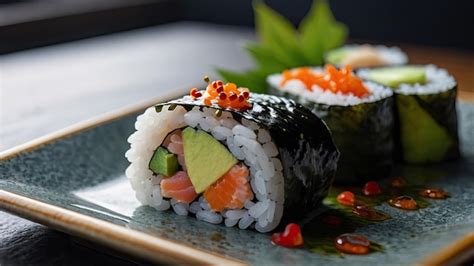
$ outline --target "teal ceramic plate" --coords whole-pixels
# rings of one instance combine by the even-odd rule
[[[307,249],[288,249],[271,245],[269,234],[261,234],[254,231],[212,225],[198,221],[194,218],[174,215],[171,211],[161,212],[138,205],[124,175],[127,164],[124,154],[128,147],[127,138],[133,131],[133,125],[137,114],[144,109],[144,105],[104,116],[0,154],[0,208],[13,213],[83,238],[138,256],[155,261],[169,261],[189,263],[231,264],[236,263],[306,265],[310,263],[327,264],[373,264],[388,263],[403,264],[447,262],[460,257],[463,250],[473,249],[474,211],[474,105],[462,103],[458,104],[463,155],[463,159],[457,162],[414,169],[397,169],[407,175],[416,175],[432,185],[447,190],[452,196],[446,200],[431,201],[431,205],[419,211],[409,212],[395,209],[383,204],[376,208],[390,214],[393,219],[360,227],[356,232],[366,236],[384,247],[383,251],[361,256],[314,253]],[[165,96],[161,101],[169,100]],[[319,228],[310,228],[315,232]]]

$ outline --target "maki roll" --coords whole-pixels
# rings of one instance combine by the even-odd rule
[[[238,88],[235,84],[218,81],[211,82],[206,77],[207,87],[203,92],[193,88],[188,96],[151,107],[138,117],[135,126],[137,131],[128,138],[132,148],[125,155],[131,163],[126,172],[139,201],[158,210],[173,209],[177,215],[193,215],[199,220],[215,224],[224,223],[227,227],[237,226],[241,229],[254,228],[260,232],[272,231],[284,217],[297,218],[315,209],[326,195],[333,180],[339,154],[325,124],[309,110],[291,100],[273,96],[250,93],[247,88]]]
[[[408,60],[406,54],[397,47],[388,47],[381,45],[374,46],[367,44],[360,45],[352,44],[353,45],[348,45],[329,51],[325,56],[326,63],[335,65],[340,67],[349,65],[354,68],[373,67],[391,65],[399,65],[406,64]]]
[[[389,67],[370,69],[363,69],[358,72],[359,77],[391,87],[395,93],[397,114],[398,144],[398,154],[405,162],[414,163],[421,163],[438,162],[459,157],[459,144],[457,128],[456,100],[457,86],[455,79],[445,70],[432,65],[409,65],[407,66]]]
[[[346,67],[339,70],[328,64],[325,69],[304,67],[285,71],[280,74],[271,75],[267,79],[272,93],[292,98],[308,107],[317,115],[326,122],[341,153],[336,176],[336,183],[357,183],[363,181],[381,178],[389,174],[393,163],[392,157],[393,153],[393,132],[394,124],[392,103],[393,104],[392,91],[384,86],[371,82],[363,82],[353,74],[350,68]]]

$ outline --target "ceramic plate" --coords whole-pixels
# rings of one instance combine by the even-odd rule
[[[474,105],[458,103],[462,145],[464,158],[458,162],[417,169],[416,174],[422,176],[437,176],[429,182],[452,193],[447,200],[433,202],[429,207],[415,212],[409,212],[391,208],[386,203],[377,208],[391,215],[393,219],[360,227],[356,232],[367,236],[384,247],[383,251],[363,256],[343,256],[314,253],[306,249],[286,249],[271,244],[269,235],[252,231],[213,225],[198,221],[194,218],[177,216],[172,211],[160,212],[139,205],[124,175],[128,163],[123,155],[128,148],[127,138],[134,130],[133,126],[137,114],[145,109],[146,105],[127,109],[92,120],[0,154],[0,208],[12,213],[44,224],[62,231],[153,261],[218,264],[244,263],[249,264],[279,264],[302,265],[316,262],[323,264],[377,264],[382,262],[401,264],[449,262],[453,257],[460,258],[474,243],[474,136]],[[163,97],[160,101],[166,101],[171,97]]]

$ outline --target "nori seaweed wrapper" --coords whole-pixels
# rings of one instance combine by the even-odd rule
[[[192,100],[189,96],[155,106],[158,112],[166,105],[180,105],[189,111],[195,106],[207,107],[230,112],[235,120],[240,122],[242,118],[255,122],[261,127],[267,129],[279,151],[279,157],[283,165],[285,201],[284,205],[283,220],[288,219],[299,218],[318,207],[326,196],[333,181],[336,170],[339,154],[325,123],[305,107],[289,99],[268,95],[251,93],[249,101],[253,106],[249,109],[242,111],[222,108],[217,105],[208,106],[197,100]]]
[[[428,94],[413,94],[407,95],[395,92],[397,116],[397,128],[399,129],[397,133],[398,157],[404,161],[410,163],[431,163],[460,158],[457,122],[456,103],[457,88],[455,87],[444,92]]]
[[[336,183],[343,184],[353,184],[383,178],[389,174],[393,165],[394,133],[393,96],[373,102],[356,104],[352,106],[341,106],[321,104],[307,100],[301,103],[308,107],[314,113],[326,122],[332,134],[334,140],[341,154],[336,175]],[[270,86],[271,93],[278,95],[282,95],[296,100],[300,99],[299,95],[295,95],[287,93],[280,89]]]

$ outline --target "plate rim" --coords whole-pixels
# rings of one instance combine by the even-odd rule
[[[194,264],[223,265],[246,265],[243,261],[204,250],[158,236],[151,236],[137,230],[127,228],[90,216],[82,214],[51,204],[47,203],[8,191],[0,189],[0,209],[23,218],[31,220],[74,236],[80,237],[122,251],[131,255],[142,257],[155,262],[174,262]],[[114,121],[139,112],[160,102],[164,102],[181,96],[187,93],[187,89],[179,88],[153,99],[124,107],[88,119],[6,150],[0,153],[0,162],[5,161],[68,137],[76,135],[88,130]]]
[[[228,257],[181,243],[165,238],[157,236],[151,236],[137,230],[127,228],[96,218],[82,214],[51,204],[46,203],[8,191],[0,189],[0,209],[23,218],[28,219],[69,234],[93,241],[129,254],[139,256],[155,262],[174,262],[198,264],[243,265],[248,264],[236,258]],[[159,97],[117,109],[91,118],[11,148],[0,152],[0,161],[4,161],[90,129],[106,124],[143,110],[155,104],[179,97],[188,92],[183,88],[179,88],[170,92],[164,93]],[[474,247],[474,231],[442,247],[433,253],[422,258],[416,265],[436,265],[445,264]],[[473,104],[468,100],[457,98],[469,104]]]
[[[20,195],[10,192],[4,190],[0,190],[0,209],[55,229],[65,233],[79,237],[122,251],[131,255],[140,257],[155,262],[216,265],[245,265],[245,262],[191,246],[158,236],[152,236],[142,232],[124,227],[90,216],[82,214]]]

